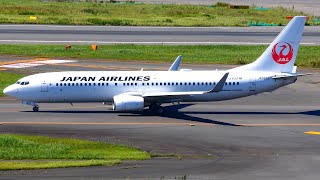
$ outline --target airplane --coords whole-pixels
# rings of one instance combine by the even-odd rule
[[[265,92],[271,92],[281,87],[294,83],[299,76],[307,75],[309,74],[296,74],[297,67],[294,65],[303,31],[306,20],[306,16],[295,16],[274,40],[257,60],[249,64],[223,71],[208,71],[178,70],[181,59],[180,55],[167,71],[125,71],[75,71],[43,73],[28,76],[19,80],[14,84],[4,89],[4,93],[17,99],[22,101],[22,103],[33,106],[33,111],[39,111],[39,107],[38,103],[61,103],[94,102],[111,103],[114,111],[140,111],[147,107],[152,111],[161,114],[164,110],[161,105],[167,103],[220,101],[234,99],[254,95]]]

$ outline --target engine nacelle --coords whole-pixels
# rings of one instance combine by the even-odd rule
[[[120,111],[139,111],[143,110],[144,106],[144,98],[139,96],[127,95],[117,95],[113,97],[113,110]]]

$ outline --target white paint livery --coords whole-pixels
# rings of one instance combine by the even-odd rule
[[[296,68],[294,65],[306,18],[303,16],[296,16],[290,22],[270,45],[264,53],[253,63],[225,71],[177,71],[181,59],[180,55],[169,69],[169,71],[82,71],[45,73],[33,75],[20,79],[17,83],[6,88],[3,93],[13,96],[27,104],[34,106],[34,111],[38,111],[38,107],[37,103],[62,103],[85,102],[112,102],[114,110],[123,111],[134,111],[141,110],[148,106],[151,110],[160,112],[164,110],[159,106],[164,103],[183,102],[193,102],[220,101],[244,97],[265,92],[269,92],[289,84],[294,83],[301,74],[296,74]]]

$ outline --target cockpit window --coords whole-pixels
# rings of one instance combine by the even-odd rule
[[[18,85],[20,83],[20,85],[28,85],[30,83],[27,81],[23,82],[19,82],[19,83],[17,82]]]
[[[20,81],[17,81],[16,84],[20,84]]]

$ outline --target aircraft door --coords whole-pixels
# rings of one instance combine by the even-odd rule
[[[41,84],[41,92],[48,92],[48,85],[44,80]]]
[[[255,77],[251,77],[250,80],[249,91],[250,89],[250,94],[254,93],[256,90],[256,82]]]

